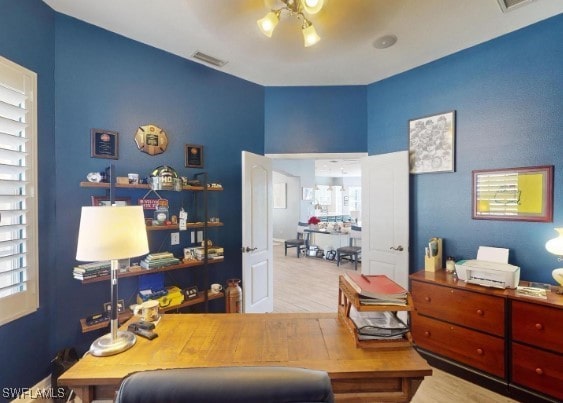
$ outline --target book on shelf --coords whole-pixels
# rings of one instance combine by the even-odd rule
[[[81,273],[73,272],[73,278],[80,280],[85,280],[98,277],[106,276],[110,275],[110,269],[101,269],[103,270],[94,271],[86,273]]]
[[[83,273],[96,271],[102,269],[110,269],[111,265],[111,261],[102,261],[100,262],[94,262],[90,263],[82,264],[75,266],[73,270],[78,273]]]
[[[140,261],[140,266],[143,268],[147,269],[151,269],[174,265],[180,264],[180,260],[177,258],[172,258],[174,257],[170,258],[167,258],[155,259],[148,261],[145,259]]]
[[[364,297],[385,300],[407,300],[407,290],[386,276],[384,275],[365,275],[358,273],[350,272],[345,274],[344,273],[344,278],[355,291],[360,295]]]
[[[371,306],[387,305],[400,306],[406,306],[407,304],[407,300],[406,298],[398,299],[384,299],[372,298],[360,296],[359,300],[360,304],[360,305]]]
[[[385,311],[358,312],[354,306],[352,306],[350,312],[350,318],[357,329],[359,340],[379,339],[383,339],[387,340],[392,339],[401,339],[409,331],[409,327],[393,312]]]
[[[174,255],[170,252],[161,252],[157,253],[154,253],[148,254],[145,258],[146,261],[150,261],[162,259],[174,258]]]

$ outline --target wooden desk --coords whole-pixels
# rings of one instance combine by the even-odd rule
[[[433,374],[431,368],[412,347],[390,351],[356,348],[352,335],[335,313],[305,313],[293,314],[165,314],[156,328],[159,337],[151,341],[138,337],[136,345],[127,351],[117,355],[106,357],[85,356],[59,378],[59,383],[72,388],[85,403],[102,398],[113,398],[122,380],[127,374],[138,371],[163,368],[236,366],[287,366],[323,370],[329,373],[337,401],[357,402],[392,401],[399,402],[410,401],[425,376]]]

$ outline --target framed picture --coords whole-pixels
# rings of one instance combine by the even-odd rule
[[[473,180],[472,205],[472,219],[479,219],[524,221],[553,222],[553,166],[539,166],[537,167],[530,167],[472,171]]]
[[[93,196],[91,197],[92,201],[92,206],[111,206],[110,201],[108,196]],[[126,205],[130,205],[131,201],[130,197],[117,197],[119,198],[115,198],[115,205],[121,206]]]
[[[100,129],[91,129],[91,158],[118,159],[118,132]]]
[[[203,168],[203,146],[201,145],[185,144],[185,166],[189,168]]]
[[[314,192],[313,188],[305,187],[303,187],[302,190],[302,200],[309,201],[313,200],[313,196]]]
[[[410,173],[417,174],[421,173],[442,172],[455,172],[455,111],[451,111],[434,115],[409,120],[409,161]]]

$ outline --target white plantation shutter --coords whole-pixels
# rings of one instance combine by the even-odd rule
[[[36,74],[0,56],[0,325],[37,310],[38,306],[37,218],[36,182],[36,134],[37,130],[36,95]]]

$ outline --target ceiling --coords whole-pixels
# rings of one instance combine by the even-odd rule
[[[222,68],[210,67],[261,85],[270,86],[366,85],[421,65],[563,12],[563,0],[523,0],[524,5],[503,13],[497,1],[518,2],[522,0],[325,0],[325,5],[319,13],[309,17],[322,39],[318,44],[304,49],[299,20],[293,17],[283,14],[272,38],[268,38],[259,31],[255,20],[263,17],[270,9],[282,5],[279,0],[43,0],[57,11],[171,53],[203,64],[192,57],[196,50],[228,62]],[[375,49],[374,41],[390,33],[399,39],[394,46],[386,49]]]

